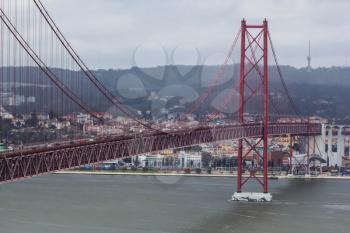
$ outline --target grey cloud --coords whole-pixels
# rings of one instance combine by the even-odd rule
[[[241,0],[237,1],[227,0],[217,1],[211,0],[84,0],[42,0],[62,30],[87,63],[94,68],[127,68],[131,66],[132,54],[137,47],[146,42],[154,42],[165,48],[169,56],[174,48],[183,45],[190,44],[196,47],[204,59],[212,54],[225,52],[229,50],[230,45],[243,17],[249,22],[256,23],[260,22],[266,17],[269,21],[270,28],[281,65],[285,64],[297,66],[305,66],[308,40],[312,41],[313,66],[339,66],[344,65],[345,57],[348,53],[347,48],[350,41],[349,27],[350,16],[347,12],[350,8],[350,1],[340,0]],[[150,53],[145,64],[158,65],[156,60],[152,61],[152,54]],[[192,59],[185,59],[184,63]],[[221,64],[222,60],[216,63]]]

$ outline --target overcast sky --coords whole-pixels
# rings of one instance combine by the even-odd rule
[[[277,51],[280,63],[299,67],[306,66],[306,60],[308,43],[311,39],[312,61],[313,67],[326,66],[342,66],[350,64],[347,58],[350,53],[350,0],[244,0],[240,1],[230,0],[95,0],[42,0],[53,17],[70,42],[90,67],[95,68],[126,68],[136,65],[143,67],[170,64],[222,64],[224,54],[228,51],[233,39],[239,28],[241,18],[246,18],[249,23],[258,23],[267,18],[275,47]],[[238,52],[238,46],[235,51],[236,56]]]

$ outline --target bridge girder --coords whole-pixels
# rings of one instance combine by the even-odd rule
[[[99,163],[120,158],[124,158],[140,154],[158,151],[166,149],[188,147],[188,146],[220,141],[244,138],[258,138],[263,136],[263,126],[258,124],[240,126],[236,125],[213,127],[208,127],[196,129],[187,133],[184,132],[180,133],[166,134],[156,133],[152,134],[138,135],[133,138],[127,137],[119,137],[78,144],[38,150],[19,151],[0,154],[0,183],[11,182],[19,179],[41,175],[61,170],[80,167],[86,165]],[[270,124],[268,132],[269,136],[281,136],[290,134],[297,135],[317,135],[321,134],[321,125],[317,124],[296,123],[290,124]]]

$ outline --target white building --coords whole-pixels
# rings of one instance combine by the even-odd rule
[[[7,119],[12,120],[14,118],[12,114],[11,114],[7,111],[1,106],[0,107],[0,117],[3,119]]]
[[[315,143],[312,136],[310,139],[310,145],[309,147],[311,152],[314,150],[316,154],[320,154],[321,157],[327,161],[329,166],[336,166],[334,165],[342,166],[343,161],[343,157],[348,159],[350,156],[349,152],[350,144],[350,125],[340,125],[322,124],[322,132],[321,136],[317,136]]]
[[[140,165],[140,166],[144,167],[153,168],[164,168],[162,167],[166,165],[164,164],[165,156],[158,154],[145,154],[147,155],[142,155],[138,156],[138,161]]]
[[[70,122],[68,121],[59,122],[59,121],[55,119],[56,120],[53,120],[46,122],[45,127],[48,128],[53,126],[54,127],[59,130],[62,129],[66,128],[70,126]]]
[[[51,119],[50,118],[48,114],[37,114],[37,119],[42,121],[46,121]]]
[[[184,151],[180,151],[179,156],[178,154],[179,162],[179,166],[182,168],[192,168],[190,169],[197,168],[201,168],[202,166],[202,157],[200,153],[187,153]]]
[[[189,168],[194,169],[203,167],[202,166],[202,157],[200,153],[187,153],[183,151],[180,151],[177,156],[167,156],[160,154],[151,154],[141,155],[136,158],[138,158],[138,162],[141,167],[158,168],[160,169],[165,168],[183,168],[181,169]],[[135,163],[136,157],[133,157],[133,163]]]
[[[89,114],[87,114],[79,113],[76,117],[77,124],[78,123],[83,124],[87,122],[91,122],[90,121],[91,118]]]

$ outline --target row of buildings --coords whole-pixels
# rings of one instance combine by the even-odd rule
[[[201,153],[197,152],[191,152],[179,151],[176,156],[170,156],[158,153],[156,154],[147,154],[133,157],[132,161],[135,165],[137,162],[140,167],[158,168],[162,169],[163,168],[170,168],[172,169],[179,168],[183,169],[187,168],[194,169],[198,168],[202,168],[202,157]]]
[[[202,160],[202,156],[200,152],[190,152],[180,151],[174,154],[172,150],[167,150],[160,153],[147,154],[131,157],[131,164],[126,164],[118,160],[106,162],[101,164],[107,168],[129,165],[128,166],[132,167],[143,168],[168,169],[201,169],[203,164]]]
[[[78,113],[62,116],[60,120],[47,114],[39,113],[35,115],[37,127],[57,129],[68,129],[74,125],[78,124],[82,126],[82,130],[83,134],[100,136],[109,135],[119,135],[128,132],[133,132],[138,133],[144,131],[143,127],[136,124],[132,119],[125,117],[119,117],[113,118],[111,113],[95,113],[103,115],[106,120],[104,124],[96,124],[89,114]],[[308,118],[308,121],[314,123],[322,123],[322,134],[318,136],[309,138],[308,144],[310,153],[318,155],[327,162],[324,166],[350,166],[350,125],[344,125],[326,124],[326,119],[316,118]],[[168,156],[161,154],[151,154],[138,156],[139,161],[142,166],[149,166],[160,167],[164,166],[183,167],[201,167],[199,160],[200,154],[195,154],[189,155],[183,152],[178,154],[176,160]],[[276,138],[270,138],[269,144],[270,160],[277,158],[278,162],[284,164],[288,163],[289,151],[289,137],[278,137]],[[220,142],[201,145],[203,152],[207,152],[215,156],[219,156],[233,157],[237,156],[238,148],[236,140],[230,140],[225,142]],[[26,127],[26,122],[32,118],[34,114],[27,114],[20,117],[13,115],[0,106],[0,118],[10,120],[16,127]],[[195,127],[198,123],[191,115],[187,115],[185,121],[178,122],[169,120],[159,123],[163,129],[179,129],[182,127]],[[245,146],[244,154],[248,153],[246,157],[246,161],[252,161],[256,164],[259,163],[259,157],[255,151],[248,151],[249,147]],[[294,152],[295,155],[306,152],[306,139],[298,141],[304,145],[298,145],[303,148]],[[282,122],[300,121],[300,119],[281,118],[278,122]],[[256,139],[249,139],[252,145],[256,143]],[[257,150],[261,149],[258,145]],[[277,153],[279,152],[287,152],[285,153]]]

